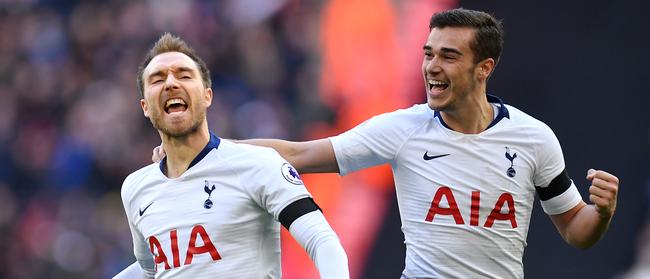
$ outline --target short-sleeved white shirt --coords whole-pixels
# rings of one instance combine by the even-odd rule
[[[241,144],[236,144],[212,135],[209,143],[194,161],[186,172],[176,179],[168,179],[157,164],[152,164],[133,173],[126,178],[122,188],[122,197],[134,243],[134,252],[138,260],[150,259],[156,255],[160,262],[156,264],[156,278],[281,278],[280,241],[280,225],[277,221],[282,210],[292,202],[310,196],[294,169],[272,149]],[[167,260],[161,261],[163,253]]]
[[[410,278],[523,278],[522,260],[536,188],[543,189],[564,171],[565,165],[559,142],[548,126],[515,108],[504,104],[497,97],[487,96],[498,113],[489,128],[478,134],[463,134],[449,129],[438,113],[423,104],[377,116],[342,134],[331,138],[341,175],[371,166],[388,163],[392,166],[406,247],[405,269],[403,274]],[[581,201],[581,196],[571,181],[569,186],[541,203],[546,214],[558,214],[568,211]]]

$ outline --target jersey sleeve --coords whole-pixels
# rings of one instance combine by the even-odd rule
[[[318,269],[320,274],[320,278],[346,279],[349,278],[348,261],[347,256],[337,236],[328,223],[323,214],[319,211],[313,211],[303,215],[299,218],[288,228],[290,233],[294,238],[306,251]]]
[[[266,148],[259,156],[255,156],[259,161],[252,163],[256,165],[250,178],[254,178],[253,183],[247,183],[249,192],[257,204],[266,209],[275,219],[279,221],[280,214],[284,208],[295,201],[305,198],[312,197],[305,187],[298,173],[294,167],[283,159],[278,153],[271,149]]]
[[[127,178],[122,186],[121,195],[128,223],[132,237],[135,257],[142,270],[144,278],[153,278],[155,274],[155,268],[152,256],[147,246],[146,240],[134,224],[134,220],[135,214],[138,214],[131,205],[132,197],[131,188],[129,184],[132,179]]]
[[[549,215],[555,215],[563,213],[571,209],[583,200],[575,185],[566,172],[564,159],[560,144],[556,136],[549,127],[543,124],[543,128],[540,132],[539,136],[541,140],[536,151],[536,170],[533,178],[536,189],[541,201],[542,209]]]
[[[341,175],[344,175],[354,171],[391,162],[395,157],[408,135],[408,127],[414,123],[407,121],[399,121],[404,117],[396,116],[396,112],[376,116],[369,119],[357,126],[339,135],[330,138],[334,151]]]

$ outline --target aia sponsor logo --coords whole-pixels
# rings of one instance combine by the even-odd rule
[[[425,219],[428,222],[433,222],[437,215],[451,215],[457,225],[462,225],[466,223],[459,209],[454,193],[449,186],[442,186],[436,191]],[[491,228],[495,221],[502,221],[509,222],[513,229],[517,227],[515,204],[513,197],[510,193],[502,193],[495,202],[493,208],[482,226],[486,228]],[[469,226],[479,226],[481,195],[481,191],[472,191],[471,198],[469,221]],[[441,207],[441,202],[444,198],[447,201],[448,207]],[[505,213],[503,212],[504,206],[507,210]]]
[[[149,236],[148,240],[150,247],[150,251],[153,256],[156,269],[161,265],[166,270],[174,268],[181,267],[181,262],[185,265],[191,265],[195,255],[208,254],[213,261],[221,260],[221,256],[209,236],[205,229],[202,225],[195,225],[190,232],[189,239],[179,242],[177,229],[169,231],[169,239],[170,247],[164,247],[169,249],[163,249],[161,242],[156,236]],[[200,240],[201,245],[197,245],[198,237]],[[167,254],[171,250],[171,255]],[[166,253],[165,250],[169,251]]]

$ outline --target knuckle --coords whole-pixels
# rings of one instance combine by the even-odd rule
[[[616,187],[610,187],[609,190],[609,192],[613,194],[614,195],[618,194],[618,188]]]
[[[594,172],[594,177],[597,178],[603,178],[601,177],[605,176],[605,172],[601,170],[598,170]]]

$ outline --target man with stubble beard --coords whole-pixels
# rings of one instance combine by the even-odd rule
[[[305,142],[295,142],[273,139],[254,139],[241,142],[274,148],[302,173],[335,172],[342,175],[377,165],[390,164],[392,168],[406,249],[403,279],[438,278],[524,278],[522,261],[535,195],[539,196],[543,210],[548,215],[567,244],[581,248],[592,247],[603,237],[615,212],[619,182],[617,177],[603,170],[588,169],[586,176],[589,181],[589,205],[582,198],[566,169],[560,143],[551,129],[545,124],[487,92],[487,82],[500,58],[503,41],[502,23],[485,12],[469,10],[460,8],[434,14],[429,23],[429,34],[423,47],[422,73],[428,102],[373,117],[354,128],[337,136]],[[160,148],[154,150],[154,161],[161,157],[164,150]]]
[[[272,149],[236,143],[220,138],[210,132],[206,118],[206,110],[211,104],[213,95],[209,73],[206,65],[184,41],[167,33],[160,38],[146,56],[138,71],[137,84],[142,97],[140,103],[144,114],[158,131],[168,156],[158,164],[148,165],[125,178],[121,193],[132,236],[137,262],[126,268],[116,278],[229,278],[281,278],[280,239],[280,223],[287,228],[294,238],[303,246],[314,262],[322,278],[349,278],[346,255],[338,239],[305,187],[295,169]]]

